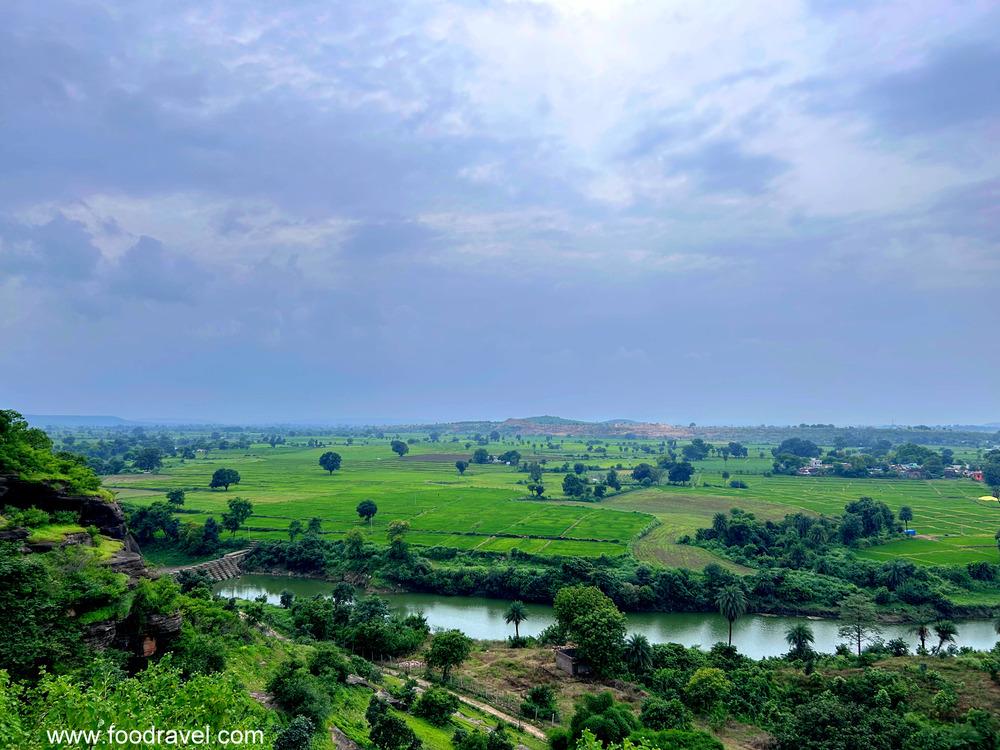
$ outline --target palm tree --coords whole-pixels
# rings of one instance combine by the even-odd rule
[[[719,608],[720,613],[726,618],[729,624],[729,645],[732,646],[732,633],[733,623],[746,612],[747,604],[743,590],[739,585],[733,584],[729,584],[721,589],[716,599],[716,603]]]
[[[930,637],[930,627],[926,624],[919,624],[914,628],[913,633],[919,638],[921,646],[920,647],[922,651],[926,651],[926,639]]]
[[[652,648],[647,638],[641,634],[633,634],[626,643],[625,658],[628,665],[633,674],[640,675],[650,670],[652,666]]]
[[[520,623],[528,619],[526,608],[523,602],[518,600],[511,603],[505,615],[505,622],[509,624],[513,623],[515,627],[515,637],[519,640],[519,627]]]
[[[950,621],[944,620],[937,623],[934,627],[935,633],[939,639],[939,643],[936,651],[940,652],[945,643],[953,643],[958,632],[956,626]]]
[[[810,652],[812,643],[814,643],[814,634],[811,628],[806,623],[799,623],[789,628],[786,632],[785,638],[791,649],[791,653],[800,658],[804,657]]]

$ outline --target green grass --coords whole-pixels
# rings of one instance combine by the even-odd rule
[[[32,543],[56,543],[61,542],[66,535],[77,533],[86,533],[86,529],[76,524],[47,524],[47,525],[36,527],[31,529],[31,534],[26,541]]]
[[[877,560],[904,558],[923,565],[965,564],[978,561],[999,562],[1000,558],[993,535],[1000,526],[1000,504],[980,501],[985,486],[970,480],[909,480],[741,475],[750,487],[742,491],[726,487],[720,475],[704,467],[714,463],[720,472],[722,461],[699,462],[700,471],[691,487],[662,486],[618,496],[607,503],[614,507],[629,508],[655,514],[667,529],[658,532],[667,542],[709,525],[714,514],[738,507],[751,512],[763,519],[777,519],[789,513],[803,513],[834,516],[842,513],[846,504],[864,495],[884,502],[895,512],[905,505],[912,507],[914,518],[909,525],[918,532],[919,538],[901,538],[895,542],[858,551],[860,557]],[[662,544],[649,550],[641,540],[636,544],[637,554],[671,564],[683,558],[684,553]],[[741,463],[729,460],[729,471]],[[713,486],[699,486],[706,482]]]
[[[789,513],[840,515],[846,503],[865,495],[886,502],[894,511],[907,504],[915,511],[912,525],[922,537],[858,552],[871,559],[902,557],[924,565],[998,560],[993,534],[1000,525],[1000,504],[981,501],[986,487],[970,480],[907,480],[764,476],[771,466],[769,446],[751,445],[749,459],[712,458],[695,464],[698,472],[690,486],[665,485],[621,493],[598,503],[579,503],[561,495],[562,474],[545,472],[546,501],[527,499],[527,476],[503,465],[473,465],[461,477],[453,466],[457,457],[468,457],[476,445],[420,442],[402,460],[390,451],[387,440],[360,439],[347,446],[344,438],[325,439],[327,447],[254,445],[250,450],[214,451],[210,457],[184,461],[170,459],[160,473],[113,476],[104,482],[124,500],[143,504],[160,500],[168,489],[181,488],[188,492],[186,507],[201,512],[181,515],[182,520],[202,523],[209,514],[220,517],[229,498],[239,495],[253,500],[255,513],[236,540],[285,538],[289,521],[320,517],[326,538],[335,538],[355,528],[381,543],[388,523],[399,518],[411,522],[409,541],[416,545],[499,552],[517,549],[535,554],[593,557],[631,552],[644,561],[694,568],[714,562],[740,569],[705,550],[675,543],[678,537],[709,525],[713,515],[738,506],[765,519],[779,519]],[[529,439],[523,443],[490,444],[493,454],[516,447],[526,460],[546,460],[549,467],[580,461],[606,469],[616,464],[656,463],[656,443],[635,443],[652,449],[622,452],[608,443],[608,455],[586,454],[584,442],[564,439],[547,448],[545,439]],[[237,468],[244,480],[227,492],[209,490],[208,483],[215,468]],[[328,449],[343,455],[343,469],[330,476],[318,466],[318,457]],[[356,516],[356,504],[370,497],[380,507],[371,529]],[[749,489],[731,489],[721,475],[724,470],[749,484]]]
[[[251,451],[216,452],[211,458],[170,462],[157,474],[122,475],[105,480],[122,500],[141,504],[162,500],[167,489],[182,488],[187,492],[186,508],[201,512],[180,515],[181,520],[202,523],[209,514],[219,518],[230,498],[239,495],[254,502],[254,514],[237,537],[245,540],[287,538],[287,524],[296,519],[304,523],[314,516],[321,519],[327,539],[357,529],[381,543],[390,520],[403,519],[411,524],[410,542],[416,545],[505,552],[515,549],[539,554],[594,557],[625,554],[634,538],[653,520],[641,512],[620,512],[595,504],[579,507],[526,499],[526,475],[504,465],[472,466],[461,477],[454,467],[455,455],[469,455],[463,448],[448,444],[414,446],[411,454],[401,460],[390,451],[386,440],[364,445],[337,445],[333,448],[343,456],[343,469],[330,476],[318,466],[319,455],[332,447],[320,448],[255,446]],[[225,466],[241,473],[242,482],[226,491],[208,489],[213,470]],[[371,497],[380,508],[370,528],[356,515],[357,503]],[[546,475],[552,493],[556,494],[562,475]],[[156,560],[162,565],[181,562],[165,554]]]

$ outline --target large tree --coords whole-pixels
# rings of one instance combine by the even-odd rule
[[[342,458],[338,452],[327,451],[319,458],[319,465],[326,470],[332,475],[333,471],[339,470],[341,468]]]
[[[608,677],[620,673],[623,663],[624,640],[626,632],[626,620],[612,600],[596,587],[579,585],[562,588],[555,597],[554,606],[558,624],[577,645],[579,656],[590,664],[596,677]]]
[[[409,452],[409,446],[404,441],[396,439],[391,441],[390,446],[392,451],[394,452],[400,457],[404,456],[405,454]]]
[[[210,482],[210,488],[216,488],[221,487],[228,492],[228,487],[233,484],[239,484],[241,480],[239,472],[233,469],[227,468],[220,468],[215,471]]]
[[[436,667],[441,669],[443,681],[447,681],[452,668],[461,664],[471,654],[472,641],[459,630],[452,629],[440,632],[435,635],[430,646],[426,659],[428,666],[432,668]]]
[[[253,507],[251,501],[238,496],[230,499],[227,503],[229,510],[222,515],[222,526],[233,535],[234,535],[245,522],[253,514]]]
[[[465,472],[469,466],[469,462],[464,460],[458,460],[454,463],[460,475],[464,475]]]
[[[368,522],[371,528],[373,518],[376,514],[378,510],[376,503],[370,499],[366,499],[359,503],[356,509],[357,514],[364,520]]]
[[[814,633],[808,624],[800,623],[790,627],[786,632],[785,637],[786,641],[791,648],[790,655],[794,658],[803,659],[809,656],[812,650],[811,646],[814,642]]]

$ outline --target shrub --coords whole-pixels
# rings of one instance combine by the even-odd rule
[[[437,726],[443,726],[449,723],[452,714],[458,707],[459,701],[453,694],[446,690],[439,688],[430,688],[418,697],[413,706],[413,714],[418,716]]]
[[[691,714],[679,699],[666,700],[656,697],[650,697],[643,702],[639,720],[645,728],[651,730],[665,730],[672,729],[685,730],[690,728],[691,722]]]

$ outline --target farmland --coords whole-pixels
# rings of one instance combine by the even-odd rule
[[[618,493],[599,503],[573,501],[560,493],[562,474],[545,472],[546,500],[528,500],[527,475],[502,464],[473,465],[461,476],[453,464],[471,453],[470,443],[429,442],[421,436],[402,459],[390,451],[388,439],[323,438],[325,447],[308,447],[303,436],[276,447],[257,442],[248,449],[217,450],[186,461],[170,457],[157,474],[119,474],[104,481],[121,499],[140,504],[161,500],[168,489],[184,489],[187,493],[185,520],[200,522],[210,514],[219,518],[230,498],[237,495],[252,500],[255,512],[239,535],[247,539],[285,538],[290,521],[321,518],[324,534],[336,538],[354,527],[380,543],[390,520],[408,520],[411,544],[504,553],[514,549],[544,556],[616,556],[630,551],[642,561],[698,569],[713,561],[737,571],[740,567],[700,548],[676,543],[678,538],[710,525],[713,515],[738,506],[764,520],[777,520],[790,513],[838,515],[846,503],[865,495],[884,502],[896,512],[903,504],[912,507],[918,537],[857,551],[859,556],[875,560],[903,557],[919,564],[961,564],[982,560],[996,562],[997,552],[992,535],[1000,525],[1000,506],[980,499],[984,485],[968,480],[904,480],[764,475],[771,465],[768,445],[751,445],[747,459],[710,458],[696,463],[697,472],[689,486],[664,484]],[[607,442],[604,453],[588,453],[586,443],[570,439],[528,439],[489,444],[490,453],[517,448],[526,460],[544,460],[548,468],[581,460],[591,467],[631,466],[652,459],[657,445],[650,441]],[[243,480],[227,492],[208,489],[209,477],[220,466],[238,470]],[[330,475],[319,467],[318,458],[327,449],[343,455],[343,468]],[[354,508],[364,499],[374,499],[379,510],[370,526],[358,517]],[[721,474],[726,471],[750,485],[745,489],[731,489]]]
[[[474,465],[461,477],[454,466],[455,446],[426,444],[401,459],[390,451],[386,440],[351,446],[340,443],[322,448],[256,445],[249,451],[217,451],[207,458],[185,461],[170,461],[158,474],[134,474],[109,478],[105,484],[126,501],[141,503],[162,499],[168,489],[184,489],[189,495],[185,506],[200,513],[186,513],[184,519],[201,522],[207,514],[220,516],[229,498],[238,495],[254,502],[254,514],[241,534],[253,539],[284,538],[290,520],[322,519],[324,532],[335,537],[355,527],[380,542],[390,521],[402,518],[412,524],[408,539],[412,544],[503,552],[516,548],[529,553],[587,557],[625,554],[632,539],[654,520],[643,512],[610,510],[595,504],[577,507],[526,499],[525,475],[504,464]],[[239,471],[243,481],[226,492],[209,490],[208,481],[215,469],[225,466]],[[317,465],[320,454],[334,448],[344,459],[342,470],[330,475]],[[379,509],[370,527],[354,511],[359,501],[373,498]]]

